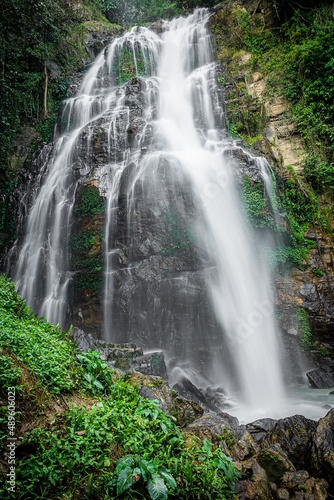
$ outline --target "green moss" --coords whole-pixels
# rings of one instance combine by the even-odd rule
[[[217,441],[225,441],[229,451],[231,451],[235,444],[235,439],[233,433],[227,429],[228,428],[224,426],[221,428],[222,432],[222,433],[217,435],[216,438]]]
[[[76,209],[76,212],[82,217],[91,217],[97,214],[102,214],[105,210],[106,203],[104,198],[100,196],[98,188],[94,186],[89,185],[84,188],[81,192],[80,196],[79,205]]]
[[[283,476],[286,471],[286,468],[283,462],[278,455],[274,454],[270,450],[261,453],[257,458],[259,463],[265,470],[269,481],[274,482],[279,484]]]

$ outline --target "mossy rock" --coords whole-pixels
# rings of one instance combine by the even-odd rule
[[[280,446],[276,444],[271,446],[268,448],[261,451],[256,457],[257,461],[266,472],[269,482],[274,482],[280,484],[282,480],[283,476],[286,472],[295,472],[295,468],[294,466],[287,457],[282,450]]]
[[[180,396],[172,390],[163,378],[149,375],[146,375],[133,371],[125,375],[125,380],[128,380],[130,384],[137,388],[139,394],[148,399],[157,399],[160,404],[160,408],[169,415],[173,416],[180,427],[185,427],[187,426],[202,416],[204,411],[201,406]]]

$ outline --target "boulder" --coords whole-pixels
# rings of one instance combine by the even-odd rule
[[[202,391],[202,390],[196,387],[188,378],[184,376],[172,388],[177,391],[180,395],[197,403],[202,405],[206,408],[216,413],[220,413],[221,409],[209,400]]]
[[[236,482],[235,490],[237,497],[241,500],[272,500],[273,498],[270,488],[266,482],[267,481],[256,481],[240,480]]]
[[[77,349],[81,352],[87,352],[90,350],[96,350],[97,348],[96,340],[92,337],[92,335],[86,333],[82,330],[76,327],[74,327],[68,336],[76,345]]]
[[[279,444],[274,444],[265,449],[261,450],[260,453],[256,455],[256,459],[266,472],[269,482],[274,482],[279,485],[282,483],[283,477],[286,472],[295,472],[295,468],[291,461],[287,457],[281,448]]]
[[[197,436],[201,439],[207,438],[210,442],[221,441],[227,441],[231,448],[233,447],[237,438],[235,433],[233,429],[230,425],[229,419],[223,416],[216,415],[207,413],[203,415],[203,416],[187,426],[186,431],[191,432]]]
[[[328,412],[326,416],[319,420],[318,424],[312,438],[311,457],[311,469],[320,477],[324,477],[329,483],[330,491],[334,491],[334,408]]]
[[[334,386],[334,373],[329,372],[326,370],[322,369],[318,368],[320,369],[315,369],[308,372],[306,374],[311,386],[315,388],[323,389],[324,388],[333,388]]]
[[[252,451],[249,445],[244,440],[240,440],[236,443],[235,443],[231,451],[231,453],[235,460],[243,460],[247,459],[252,455]]]
[[[290,498],[290,496],[289,491],[285,488],[278,488],[277,491],[276,495],[278,500],[289,500]]]
[[[291,489],[295,489],[306,483],[309,477],[309,473],[306,471],[299,470],[301,471],[291,472],[287,472],[283,475],[282,484],[283,482],[285,488]]]
[[[133,359],[131,364],[133,369],[143,374],[150,375],[159,376],[167,380],[167,370],[164,356],[163,352],[151,352],[153,353],[146,354],[142,356],[137,357]]]
[[[125,380],[135,387],[137,387],[138,393],[147,399],[154,400],[158,400],[160,408],[167,414],[172,416],[176,419],[176,423],[181,427],[185,427],[190,424],[195,420],[202,417],[204,411],[202,407],[195,403],[179,396],[174,390],[169,387],[165,380],[161,377],[146,375],[134,371],[130,371],[125,376]]]
[[[315,483],[313,491],[314,497],[315,500],[325,500],[328,498],[328,494],[326,488],[322,482],[320,481],[319,481]]]
[[[247,431],[251,434],[255,441],[260,442],[265,438],[268,432],[272,430],[272,429],[275,425],[277,421],[273,419],[269,418],[263,418],[265,419],[260,419],[251,423],[247,424],[246,427]]]
[[[296,415],[288,418],[278,420],[263,441],[262,446],[264,447],[278,443],[289,459],[297,469],[307,469],[311,438],[316,428],[316,422],[300,415]]]

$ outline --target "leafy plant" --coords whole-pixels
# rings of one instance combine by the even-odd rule
[[[91,217],[96,214],[100,214],[104,212],[106,203],[104,198],[100,196],[98,188],[94,186],[88,185],[82,191],[80,197],[80,202],[78,207],[75,211],[82,217],[87,217],[87,216]]]
[[[153,462],[142,459],[139,455],[127,455],[119,460],[116,465],[115,475],[116,475],[114,482],[117,488],[117,497],[135,485],[137,488],[141,486],[141,482],[146,483],[146,487],[152,500],[166,500],[168,496],[168,492],[166,484],[174,490],[177,486],[175,480],[167,469],[162,466],[156,466]]]
[[[298,319],[300,326],[302,334],[301,340],[300,340],[303,352],[307,352],[311,350],[313,348],[314,344],[314,338],[312,334],[310,329],[308,319],[305,311],[302,307],[298,311]]]
[[[110,370],[105,363],[100,357],[99,352],[89,350],[87,353],[83,353],[76,356],[79,366],[79,373],[81,373],[83,378],[82,383],[83,388],[93,395],[110,392],[110,389],[113,383]]]
[[[54,392],[69,391],[76,385],[74,381],[73,358],[74,346],[59,329],[59,328],[46,322],[44,318],[37,319],[16,292],[14,283],[4,277],[0,277],[0,344],[15,353],[18,359],[27,364],[43,382],[47,386]]]

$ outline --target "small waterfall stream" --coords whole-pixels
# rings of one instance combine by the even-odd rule
[[[21,293],[35,312],[56,323],[65,324],[69,317],[69,284],[75,277],[71,267],[68,243],[72,229],[76,191],[79,183],[73,172],[78,162],[94,171],[93,178],[106,200],[104,259],[104,276],[102,307],[104,338],[109,341],[135,341],[146,349],[163,348],[173,367],[172,377],[184,371],[196,381],[226,385],[231,392],[235,392],[248,411],[269,416],[279,411],[284,395],[269,272],[259,257],[258,245],[243,215],[236,186],[237,166],[230,156],[235,144],[224,129],[224,119],[217,88],[217,76],[207,24],[210,15],[204,8],[189,16],[164,23],[161,36],[146,28],[134,28],[102,51],[86,75],[77,96],[66,101],[59,121],[52,159],[48,163],[41,188],[35,199],[26,222],[25,237],[17,260],[14,278]],[[100,165],[89,165],[90,152],[97,127],[102,129],[107,141],[107,153]],[[135,67],[136,79],[124,84],[118,61],[126,56]],[[271,178],[262,160],[257,166],[269,194]],[[126,214],[120,231],[120,213]],[[137,91],[136,114],[133,95]]]

